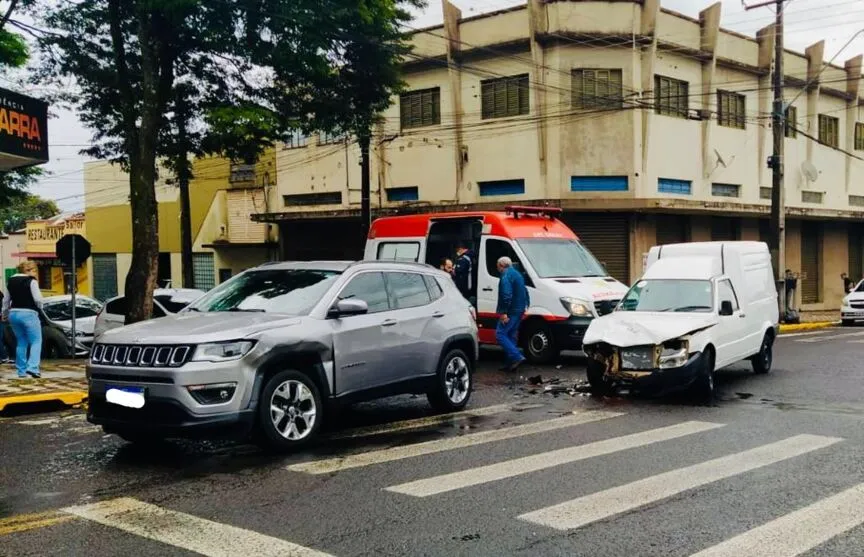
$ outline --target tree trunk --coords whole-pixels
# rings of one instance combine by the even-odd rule
[[[371,189],[370,185],[371,181],[370,172],[370,148],[371,132],[369,126],[358,135],[358,139],[361,157],[361,233],[364,240],[368,235],[371,224]]]
[[[181,92],[178,96],[175,107],[177,111],[178,143],[180,147],[175,165],[180,193],[180,208],[181,212],[180,219],[181,248],[182,284],[183,288],[194,288],[194,279],[192,249],[191,210],[189,187],[191,172],[186,146],[187,138],[188,108]]]

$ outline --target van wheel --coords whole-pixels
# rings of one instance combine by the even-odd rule
[[[470,398],[473,387],[473,372],[470,361],[465,352],[459,349],[455,349],[448,352],[440,362],[434,385],[427,393],[427,399],[436,412],[447,413],[461,410],[466,406]]]
[[[522,333],[524,339],[522,344],[527,358],[531,363],[538,364],[547,364],[552,362],[558,358],[560,352],[556,345],[554,337],[550,328],[547,324],[541,321],[535,321],[529,323],[523,328]]]
[[[764,374],[770,372],[773,361],[773,336],[769,333],[765,333],[759,353],[752,357],[751,361],[754,372],[758,374]]]
[[[715,358],[713,350],[709,348],[704,353],[702,370],[693,385],[692,392],[694,400],[699,404],[710,405],[715,401],[716,394],[715,375]]]
[[[591,359],[587,365],[587,377],[591,390],[592,394],[599,396],[607,396],[613,393],[610,383],[604,378],[605,370],[603,364],[595,360]]]
[[[315,438],[323,420],[324,408],[318,387],[311,378],[295,370],[286,370],[273,375],[264,385],[257,409],[256,440],[264,447],[278,451],[288,451],[307,444]]]

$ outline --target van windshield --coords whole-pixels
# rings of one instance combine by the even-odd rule
[[[533,268],[540,278],[602,277],[607,275],[605,269],[583,245],[576,240],[568,239],[524,239],[516,240]]]
[[[618,307],[618,311],[649,312],[711,312],[713,308],[713,289],[711,281],[703,280],[655,279],[657,280],[641,280],[629,290]]]

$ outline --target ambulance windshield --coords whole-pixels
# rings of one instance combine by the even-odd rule
[[[608,276],[603,267],[587,249],[578,241],[570,239],[544,239],[519,239],[517,242],[533,268],[540,278],[602,277]]]

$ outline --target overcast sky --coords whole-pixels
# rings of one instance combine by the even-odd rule
[[[786,48],[802,51],[806,47],[822,39],[826,40],[826,59],[830,59],[856,33],[864,28],[864,0],[793,0],[787,5]],[[83,160],[77,153],[90,140],[90,134],[79,122],[74,113],[56,110],[58,116],[49,123],[50,163],[45,167],[54,174],[46,178],[34,189],[34,193],[57,200],[63,210],[83,210]],[[757,30],[773,22],[773,9],[763,8],[745,12],[741,0],[722,0],[723,8],[722,26],[752,36]],[[466,17],[524,3],[524,1],[498,0],[454,0]],[[713,4],[715,0],[661,0],[663,6],[695,17],[702,9]],[[441,0],[431,0],[429,7],[420,14],[412,25],[418,28],[441,23]],[[864,51],[864,32],[838,55],[836,62],[840,63]],[[0,87],[17,87],[9,81],[9,76],[0,76]],[[24,88],[32,94],[38,96],[38,89]],[[0,8],[9,2],[0,0]],[[748,5],[757,0],[747,0]]]

